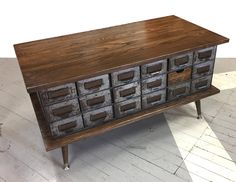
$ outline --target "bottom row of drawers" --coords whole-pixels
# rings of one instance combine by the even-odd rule
[[[56,122],[50,123],[50,128],[53,136],[57,137],[62,136],[76,132],[85,128],[91,127],[108,121],[114,119],[113,106],[107,106],[102,108],[94,110],[89,112],[83,113],[83,119],[81,115],[73,116]],[[140,96],[121,102],[115,104],[114,107],[115,117],[118,118],[137,112],[143,109],[149,108],[153,106],[162,104],[162,103],[166,102],[166,89],[161,90],[157,91],[151,93]],[[168,87],[167,96],[167,100],[170,101],[190,94],[190,89],[192,94],[193,93],[206,89],[211,85],[212,75],[194,80],[190,83],[191,82],[182,83],[174,86]]]
[[[82,119],[82,115],[78,115],[68,118],[58,121],[54,122],[50,124],[50,128],[53,136],[57,137],[58,136],[63,136],[80,130],[84,128],[90,127],[100,124],[98,123],[103,123],[112,119],[113,119],[113,111],[112,106],[109,106],[102,108],[83,114],[83,118]]]

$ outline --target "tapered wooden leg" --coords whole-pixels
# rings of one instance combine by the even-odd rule
[[[62,149],[62,153],[64,165],[64,170],[68,170],[69,169],[68,156],[68,145],[64,146],[60,149]]]
[[[201,111],[201,105],[200,100],[196,100],[198,101],[195,101],[195,103],[197,111],[198,116],[197,119],[201,119],[202,118]]]

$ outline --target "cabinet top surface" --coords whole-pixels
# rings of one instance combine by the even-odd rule
[[[182,52],[203,48],[224,43],[229,41],[229,39],[175,16],[168,16],[160,18],[143,21],[117,26],[85,32],[46,39],[24,43],[14,45],[16,53],[23,75],[27,90],[30,92],[39,89],[53,86],[64,83],[71,82],[98,75],[111,72],[115,70],[141,64],[155,58],[159,59]]]

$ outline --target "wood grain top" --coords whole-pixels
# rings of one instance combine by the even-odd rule
[[[147,62],[155,58],[162,58],[179,53],[224,43],[229,41],[229,39],[175,16],[164,17],[117,26],[96,30],[68,35],[14,45],[16,53],[23,75],[27,90],[30,92],[64,83],[71,82],[98,75],[111,72],[118,69],[125,68]]]

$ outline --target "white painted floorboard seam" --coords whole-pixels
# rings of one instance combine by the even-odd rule
[[[191,152],[199,140],[202,136],[206,130],[206,128],[202,133],[201,135],[195,142],[191,148],[188,152],[187,154],[180,165],[176,170],[174,173],[175,174],[176,174],[178,170],[182,165],[185,161],[188,156]],[[168,121],[167,122],[168,124]]]
[[[13,111],[2,105],[0,105],[0,107],[4,108],[4,109],[8,110],[8,111],[13,113],[25,120],[32,124],[33,126],[34,124],[37,128],[38,126],[37,122],[34,122],[23,116]]]
[[[9,153],[7,154],[19,161],[33,171],[43,178],[47,181],[49,181],[49,179],[48,179],[41,174],[36,170],[35,169],[30,167],[28,164],[24,163],[24,161],[23,161],[18,158],[17,158],[7,151],[5,152]]]

